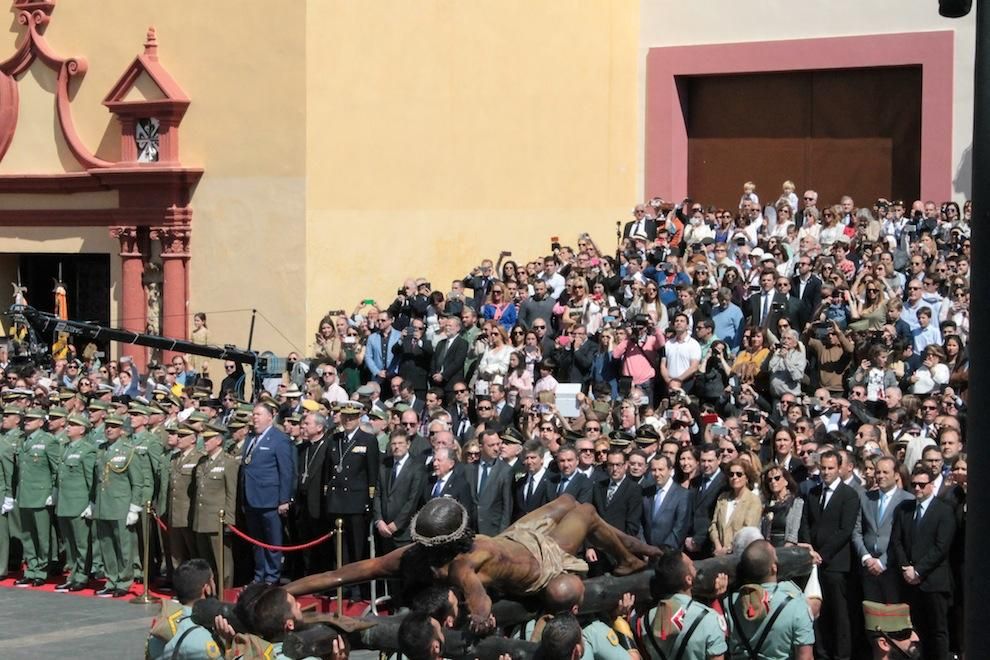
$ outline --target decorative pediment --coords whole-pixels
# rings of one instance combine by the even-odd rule
[[[149,27],[143,53],[138,55],[107,95],[103,102],[114,114],[135,117],[154,116],[160,120],[167,117],[177,121],[183,116],[191,100],[159,61],[156,28]]]

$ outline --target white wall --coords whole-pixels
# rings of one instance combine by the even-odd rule
[[[947,30],[955,30],[954,96],[953,129],[951,137],[953,165],[952,179],[956,199],[960,201],[971,196],[971,160],[975,39],[975,10],[964,19],[945,19],[938,15],[938,0],[815,0],[811,2],[796,2],[792,0],[759,0],[755,3],[736,0],[705,0],[685,3],[668,0],[641,0],[639,78],[639,162],[638,183],[641,198],[644,178],[646,54],[650,48],[656,47],[780,40]]]

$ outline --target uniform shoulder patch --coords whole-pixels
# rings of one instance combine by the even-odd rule
[[[606,638],[612,646],[619,646],[619,640],[617,635],[615,631],[610,628],[606,634]]]
[[[205,646],[205,650],[207,657],[212,658],[219,658],[221,654],[220,650],[216,642],[211,639],[207,642]]]

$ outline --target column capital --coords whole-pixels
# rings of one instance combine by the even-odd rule
[[[138,237],[138,231],[136,226],[111,226],[109,229],[110,236],[120,242],[120,256],[125,257],[142,257]]]
[[[189,226],[168,226],[164,227],[154,227],[150,229],[150,237],[161,242],[161,255],[163,259],[172,258],[190,258],[189,245],[191,236],[191,232]]]

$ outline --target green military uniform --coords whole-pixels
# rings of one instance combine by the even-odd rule
[[[638,617],[634,623],[634,634],[640,650],[654,660],[665,660],[679,656],[683,660],[702,660],[714,656],[722,655],[727,652],[726,635],[727,630],[724,618],[714,610],[694,600],[689,596],[677,593],[662,601],[644,617]]]
[[[104,564],[104,570],[107,580],[106,589],[128,591],[133,581],[133,548],[130,531],[126,524],[128,513],[139,514],[142,508],[142,500],[151,489],[150,477],[135,460],[136,453],[132,446],[122,437],[105,449],[98,459],[96,467],[96,495],[93,515]],[[121,418],[110,418],[116,423],[122,423]]]
[[[164,447],[153,432],[145,429],[136,432],[130,436],[130,442],[135,452],[135,461],[145,474],[149,485],[142,497],[142,502],[151,501],[157,512],[164,512],[164,501],[159,498],[163,496],[161,489],[164,454]],[[132,546],[135,550],[133,558],[135,571],[141,571],[142,554],[139,549],[143,548],[144,539],[140,538],[140,527],[136,525],[130,529]],[[157,526],[153,529],[149,528],[149,535],[153,536],[150,555],[152,568],[159,566],[157,557],[159,546],[157,539]],[[143,415],[149,414],[151,410],[139,404],[131,404],[131,412]]]
[[[15,470],[15,448],[14,443],[8,434],[2,434],[0,438],[0,578],[5,577],[8,572],[10,553],[11,529],[10,520],[13,515],[14,504]]]
[[[49,547],[49,566],[58,565],[60,556],[68,557],[68,551],[65,545],[65,539],[61,532],[60,524],[56,515],[52,515],[50,519],[51,523],[50,537],[53,541],[58,538],[58,543],[52,542]],[[64,424],[57,431],[53,428],[56,420],[63,420],[69,414],[63,406],[53,406],[48,409],[49,430],[59,445],[59,456],[63,456],[65,447],[70,441]]]
[[[19,481],[17,498],[20,511],[21,539],[24,548],[25,580],[43,581],[47,578],[51,537],[51,517],[48,508],[53,502],[53,494],[60,455],[60,448],[54,436],[38,428],[25,438],[18,454]],[[44,413],[39,409],[31,409],[24,414],[26,418],[43,419]]]
[[[635,648],[630,638],[620,633],[603,620],[597,619],[582,628],[582,634],[584,641],[584,653],[581,660],[629,660],[629,649]]]
[[[224,587],[230,586],[232,573],[232,560],[229,539],[225,537],[219,521],[219,510],[224,509],[224,523],[234,524],[239,463],[219,447],[214,456],[202,456],[195,470],[195,505],[193,513],[193,531],[195,532],[197,556],[207,558],[211,563],[215,575],[219,576],[218,561],[221,552],[224,553],[224,570],[223,583]]]
[[[730,628],[730,646],[733,657],[757,656],[769,660],[785,660],[794,656],[796,647],[814,644],[815,640],[812,615],[807,601],[802,592],[792,581],[757,585],[745,585],[736,593],[731,595],[726,618]]]
[[[185,660],[204,660],[222,657],[222,649],[208,629],[194,623],[191,617],[193,607],[182,605],[174,601],[166,601],[163,605],[161,614],[153,623],[147,646],[147,657],[153,660],[179,657]]]
[[[58,496],[55,508],[55,512],[65,545],[70,572],[68,583],[72,585],[84,585],[88,580],[86,565],[90,536],[89,520],[83,515],[91,516],[94,496],[95,467],[97,459],[97,450],[84,437],[68,443],[62,455],[58,473]],[[84,417],[73,415],[69,422],[89,427]]]
[[[17,502],[19,475],[17,461],[24,434],[20,428],[16,427],[0,434],[0,447],[7,445],[10,449],[14,463],[10,473],[13,497],[12,508],[10,502],[4,502],[0,507],[8,511],[1,516],[4,520],[0,525],[6,525],[8,534],[5,538],[0,531],[0,556],[7,556],[7,563],[0,565],[0,574],[7,574],[9,567],[11,548],[15,543],[20,545],[20,508]],[[5,405],[4,410],[4,416],[13,415],[18,416],[18,423],[23,411],[20,407],[13,405]],[[4,538],[8,541],[4,544]]]
[[[194,482],[197,465],[204,454],[192,447],[184,452],[175,454],[172,459],[169,473],[170,477],[167,496],[168,504],[167,508],[169,547],[173,567],[178,567],[185,561],[196,556],[196,545],[192,525],[192,501],[194,497]],[[185,434],[195,434],[190,428],[180,431]]]

